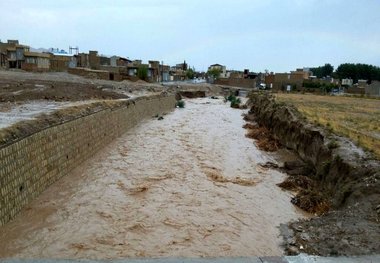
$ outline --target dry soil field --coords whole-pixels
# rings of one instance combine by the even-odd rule
[[[331,129],[334,133],[348,137],[360,146],[373,152],[380,159],[380,100],[363,98],[336,96],[325,96],[302,94],[277,94],[276,96],[279,101],[292,103],[309,120],[317,124]]]

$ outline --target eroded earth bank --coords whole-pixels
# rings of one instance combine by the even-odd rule
[[[290,255],[300,252],[300,247],[305,252],[324,256],[380,254],[380,162],[374,155],[356,146],[348,139],[334,134],[328,130],[310,123],[295,108],[290,105],[279,102],[272,96],[268,94],[251,94],[251,100],[252,108],[246,118],[252,120],[268,130],[272,135],[273,139],[278,141],[283,146],[296,152],[302,160],[292,167],[290,175],[285,182],[280,185],[294,192],[295,197],[291,199],[293,203],[317,215],[310,219],[290,223],[288,229],[284,226],[283,231],[284,237],[287,244],[286,249]]]
[[[130,130],[98,154],[53,185],[25,208],[15,220],[0,228],[0,257],[35,258],[67,258],[112,259],[130,257],[214,257],[226,256],[282,255],[279,225],[306,216],[290,203],[291,194],[275,186],[284,180],[285,174],[259,164],[275,161],[271,155],[258,150],[252,140],[245,137],[246,132],[242,127],[245,123],[241,115],[244,111],[231,108],[220,99],[200,98],[186,101],[186,109],[178,109],[162,118],[153,117]]]

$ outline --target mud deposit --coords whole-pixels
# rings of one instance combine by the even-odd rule
[[[271,156],[258,150],[252,140],[245,137],[244,121],[241,115],[243,111],[230,108],[223,100],[202,99],[187,100],[185,109],[179,109],[160,120],[153,118],[141,124],[110,145],[103,151],[55,184],[24,209],[14,221],[0,228],[0,257],[37,258],[77,258],[104,259],[132,257],[195,257],[272,255],[282,255],[278,225],[304,216],[290,202],[291,195],[275,186],[284,180],[285,175],[278,171],[263,167],[259,163],[274,162]]]

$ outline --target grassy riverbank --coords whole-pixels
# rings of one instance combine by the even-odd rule
[[[307,119],[319,125],[321,125],[333,131],[334,133],[348,137],[362,147],[373,152],[380,160],[380,100],[353,97],[333,96],[325,96],[302,94],[276,94],[276,98],[280,101],[293,104]]]

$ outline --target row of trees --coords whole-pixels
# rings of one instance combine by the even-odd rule
[[[369,83],[374,80],[379,80],[380,82],[380,68],[372,65],[364,64],[354,64],[346,63],[340,65],[335,72],[337,76],[338,77],[342,79],[345,78],[350,78],[354,80],[354,82],[356,82],[360,79],[365,79],[369,81]]]
[[[369,83],[374,80],[380,80],[380,67],[375,66],[366,64],[361,64],[345,63],[338,66],[338,67],[334,72],[334,67],[330,64],[326,64],[322,66],[309,69],[313,72],[313,74],[319,78],[330,76],[341,79],[348,78],[352,78],[355,84],[359,79],[366,79]]]
[[[313,68],[309,69],[313,72],[313,74],[319,78],[322,78],[328,76],[332,76],[332,75],[334,71],[334,67],[330,64],[326,64],[323,66]]]

